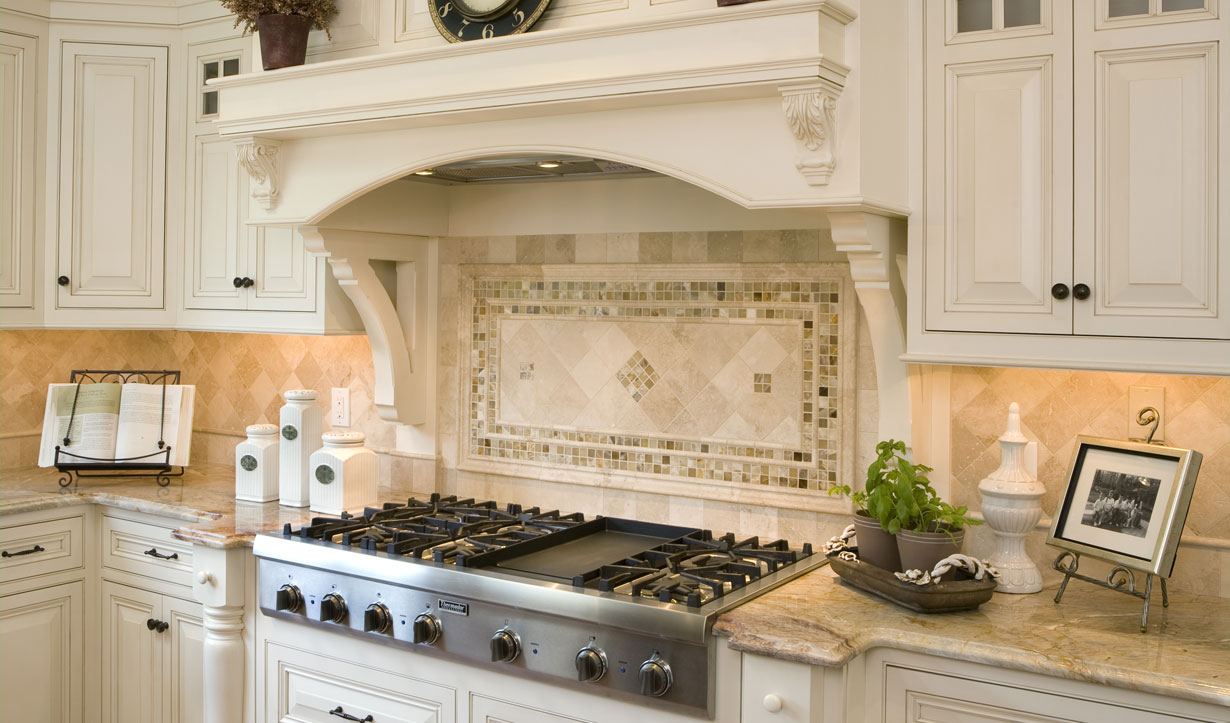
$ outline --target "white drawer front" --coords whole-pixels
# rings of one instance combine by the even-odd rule
[[[39,575],[83,567],[82,543],[83,527],[83,517],[76,517],[4,528],[0,530],[0,582],[10,582]]]
[[[103,515],[102,531],[104,544],[102,562],[103,566],[187,586],[192,585],[192,544],[171,537],[172,528],[146,524]]]
[[[361,720],[371,715],[373,723],[451,723],[455,720],[456,691],[451,688],[370,668],[358,666],[269,643],[266,660],[266,691],[277,690],[277,696],[267,695],[267,720],[282,723],[341,723],[345,714]]]

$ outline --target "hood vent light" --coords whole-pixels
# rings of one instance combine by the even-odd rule
[[[458,184],[488,182],[520,182],[601,177],[614,175],[627,176],[646,176],[659,175],[654,172],[630,164],[599,159],[572,157],[558,157],[546,158],[528,157],[524,158],[494,158],[457,162],[419,171],[407,176],[405,180],[450,184]]]

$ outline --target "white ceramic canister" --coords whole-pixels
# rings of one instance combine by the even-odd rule
[[[273,424],[254,424],[246,428],[247,438],[236,446],[235,452],[236,466],[236,500],[259,502],[279,500],[278,455],[278,426]]]
[[[375,453],[363,446],[365,435],[359,432],[328,432],[323,435],[323,447],[311,455],[310,509],[315,512],[338,515],[345,511],[352,511],[377,504],[378,459]]]
[[[281,505],[293,507],[306,507],[310,503],[309,462],[311,454],[321,446],[322,411],[316,403],[318,393],[314,390],[289,390],[284,393],[286,403],[280,410],[279,496]]]

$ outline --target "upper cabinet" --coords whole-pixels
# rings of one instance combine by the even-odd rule
[[[912,240],[911,257],[922,261],[913,272],[907,360],[1222,373],[1230,370],[1230,224],[1219,208],[1230,208],[1225,176],[1230,140],[1224,108],[1230,104],[1230,72],[1221,42],[1230,37],[1230,19],[1219,15],[1216,0],[928,0],[923,15],[923,221]]]
[[[37,87],[38,39],[28,36],[3,31],[0,35],[0,157],[5,158],[0,174],[0,308],[13,309],[32,308],[34,304],[34,270],[36,206],[35,202],[36,136],[37,107],[40,95]]]
[[[135,45],[66,42],[61,45],[58,252],[55,270],[58,308],[160,309],[164,307],[168,58],[168,47]]]

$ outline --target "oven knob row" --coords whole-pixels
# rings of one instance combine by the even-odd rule
[[[439,619],[435,616],[429,613],[421,613],[413,620],[412,627],[412,639],[415,644],[434,644],[439,638],[442,631]]]
[[[491,658],[492,662],[501,662],[510,663],[516,660],[520,653],[520,640],[516,633],[507,629],[502,629],[494,634],[490,641]]]
[[[653,656],[642,664],[639,672],[640,688],[640,694],[656,697],[664,696],[670,689],[673,682],[673,676],[670,666],[655,652]]]
[[[330,593],[321,598],[319,617],[321,621],[340,623],[345,619],[347,612],[347,607],[343,598],[338,593]]]
[[[579,681],[588,683],[600,680],[605,674],[607,670],[607,661],[605,653],[600,649],[591,646],[587,646],[578,652],[575,659],[575,664]]]
[[[386,633],[392,625],[392,618],[387,607],[383,604],[378,602],[372,604],[367,607],[364,613],[364,632]]]
[[[284,610],[290,612],[298,612],[303,606],[303,597],[301,592],[298,587],[287,583],[277,590],[276,595],[275,606],[277,610]]]

